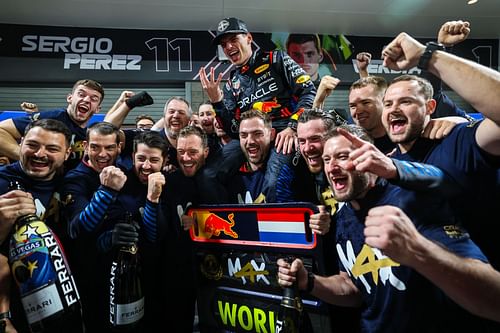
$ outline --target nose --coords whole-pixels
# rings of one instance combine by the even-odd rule
[[[145,160],[142,166],[142,168],[147,169],[151,168],[151,163],[148,159],[146,160]]]
[[[340,167],[336,159],[331,159],[327,162],[324,162],[324,168],[326,173],[330,173],[339,169],[340,169]]]
[[[42,157],[46,156],[46,150],[44,146],[40,146],[36,152],[33,154],[37,157]]]

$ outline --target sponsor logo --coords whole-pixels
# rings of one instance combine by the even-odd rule
[[[299,84],[305,83],[306,82],[310,80],[311,79],[309,75],[303,75],[299,76],[296,80],[296,83]]]
[[[238,328],[236,329],[249,332],[256,332],[269,333],[274,332],[275,320],[275,315],[274,311],[268,310],[267,311],[257,307],[252,307],[244,305],[218,300],[217,305],[218,311],[217,315],[220,316],[223,325],[226,327]]]
[[[263,65],[262,65],[255,69],[254,72],[255,74],[259,74],[268,69],[269,68],[269,64],[265,64]]]
[[[204,226],[203,230],[205,234],[210,235],[208,238],[211,238],[211,236],[220,236],[221,232],[228,236],[232,238],[238,238],[238,234],[232,229],[235,224],[234,219],[234,213],[228,214],[228,220],[224,219],[217,215],[210,212],[207,217],[201,216],[205,218],[199,223]]]
[[[250,105],[259,100],[260,100],[274,92],[278,91],[278,87],[276,83],[274,82],[267,87],[263,87],[257,90],[249,96],[246,97],[239,101],[238,102],[238,106],[243,110],[246,106]]]
[[[223,20],[219,22],[217,29],[220,32],[222,32],[226,30],[229,26],[230,25],[228,21],[227,20]]]

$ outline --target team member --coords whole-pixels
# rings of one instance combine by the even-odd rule
[[[71,131],[61,122],[50,118],[35,121],[26,127],[20,146],[20,160],[11,164],[0,168],[0,242],[2,250],[0,256],[0,313],[8,313],[10,303],[11,318],[5,318],[7,325],[7,332],[12,331],[16,328],[19,333],[28,331],[27,323],[23,307],[20,302],[19,295],[8,290],[11,283],[11,274],[7,258],[8,244],[8,236],[16,219],[24,214],[35,213],[49,225],[65,245],[67,240],[66,231],[66,226],[60,218],[59,213],[58,187],[61,181],[60,170],[70,154]],[[9,183],[15,180],[22,184],[26,192],[17,190],[9,191]],[[71,330],[71,327],[62,327],[61,330]]]
[[[275,185],[277,176],[282,165],[289,163],[294,144],[294,138],[298,116],[303,108],[311,107],[315,93],[315,88],[310,78],[299,65],[285,53],[277,50],[269,52],[257,51],[252,50],[253,38],[244,22],[236,18],[226,18],[219,22],[216,36],[213,43],[221,46],[225,54],[236,69],[231,72],[229,81],[222,90],[220,86],[222,74],[216,77],[214,67],[210,71],[210,80],[204,68],[200,69],[199,73],[202,86],[213,105],[217,115],[223,123],[225,132],[234,138],[238,138],[239,122],[242,113],[250,109],[257,109],[270,115],[273,125],[277,132],[275,146],[278,153],[289,154],[285,155],[272,153],[264,186],[264,192],[269,201],[275,201]],[[243,159],[233,158],[224,172],[229,173],[236,171]],[[229,144],[226,149],[236,148]]]
[[[313,295],[331,303],[346,306],[362,306],[361,330],[366,332],[441,331],[452,331],[482,327],[485,322],[471,315],[453,303],[451,299],[468,309],[476,306],[472,291],[463,289],[463,284],[480,279],[473,289],[483,295],[494,289],[500,276],[486,261],[485,257],[460,226],[457,218],[444,199],[431,193],[420,193],[404,190],[369,172],[357,171],[354,166],[366,142],[371,140],[361,128],[351,125],[341,126],[342,130],[334,129],[325,143],[323,158],[328,179],[336,199],[347,203],[337,215],[337,249],[341,270],[339,274],[327,277],[308,275],[299,259],[291,264],[279,259],[279,283],[288,286],[297,279],[300,288],[309,290]],[[456,320],[452,323],[446,319],[451,317]],[[425,313],[426,321],[420,320]]]

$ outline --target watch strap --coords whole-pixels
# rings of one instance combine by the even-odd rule
[[[419,60],[417,67],[422,70],[427,70],[433,53],[438,50],[443,50],[444,52],[445,48],[444,45],[434,42],[428,42],[424,51]]]

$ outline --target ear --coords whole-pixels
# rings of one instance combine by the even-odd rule
[[[274,141],[276,137],[276,130],[275,128],[271,128],[271,141]]]
[[[429,116],[435,111],[437,103],[436,100],[432,99],[429,99],[426,103],[426,115],[430,115]]]
[[[319,58],[318,63],[321,63],[322,62],[324,57],[323,50],[320,50],[319,54]]]
[[[68,95],[67,93],[67,98],[66,99],[68,103],[71,103],[72,99],[72,95],[73,96],[70,92]]]
[[[204,155],[205,160],[208,156],[209,152],[209,147],[206,147],[204,150],[203,155],[204,153]]]
[[[65,153],[65,160],[64,158],[65,162],[69,157],[70,155],[72,150],[71,147],[68,147],[68,148]]]
[[[253,39],[253,37],[251,33],[247,33],[247,38],[248,44],[250,44],[251,46]]]

